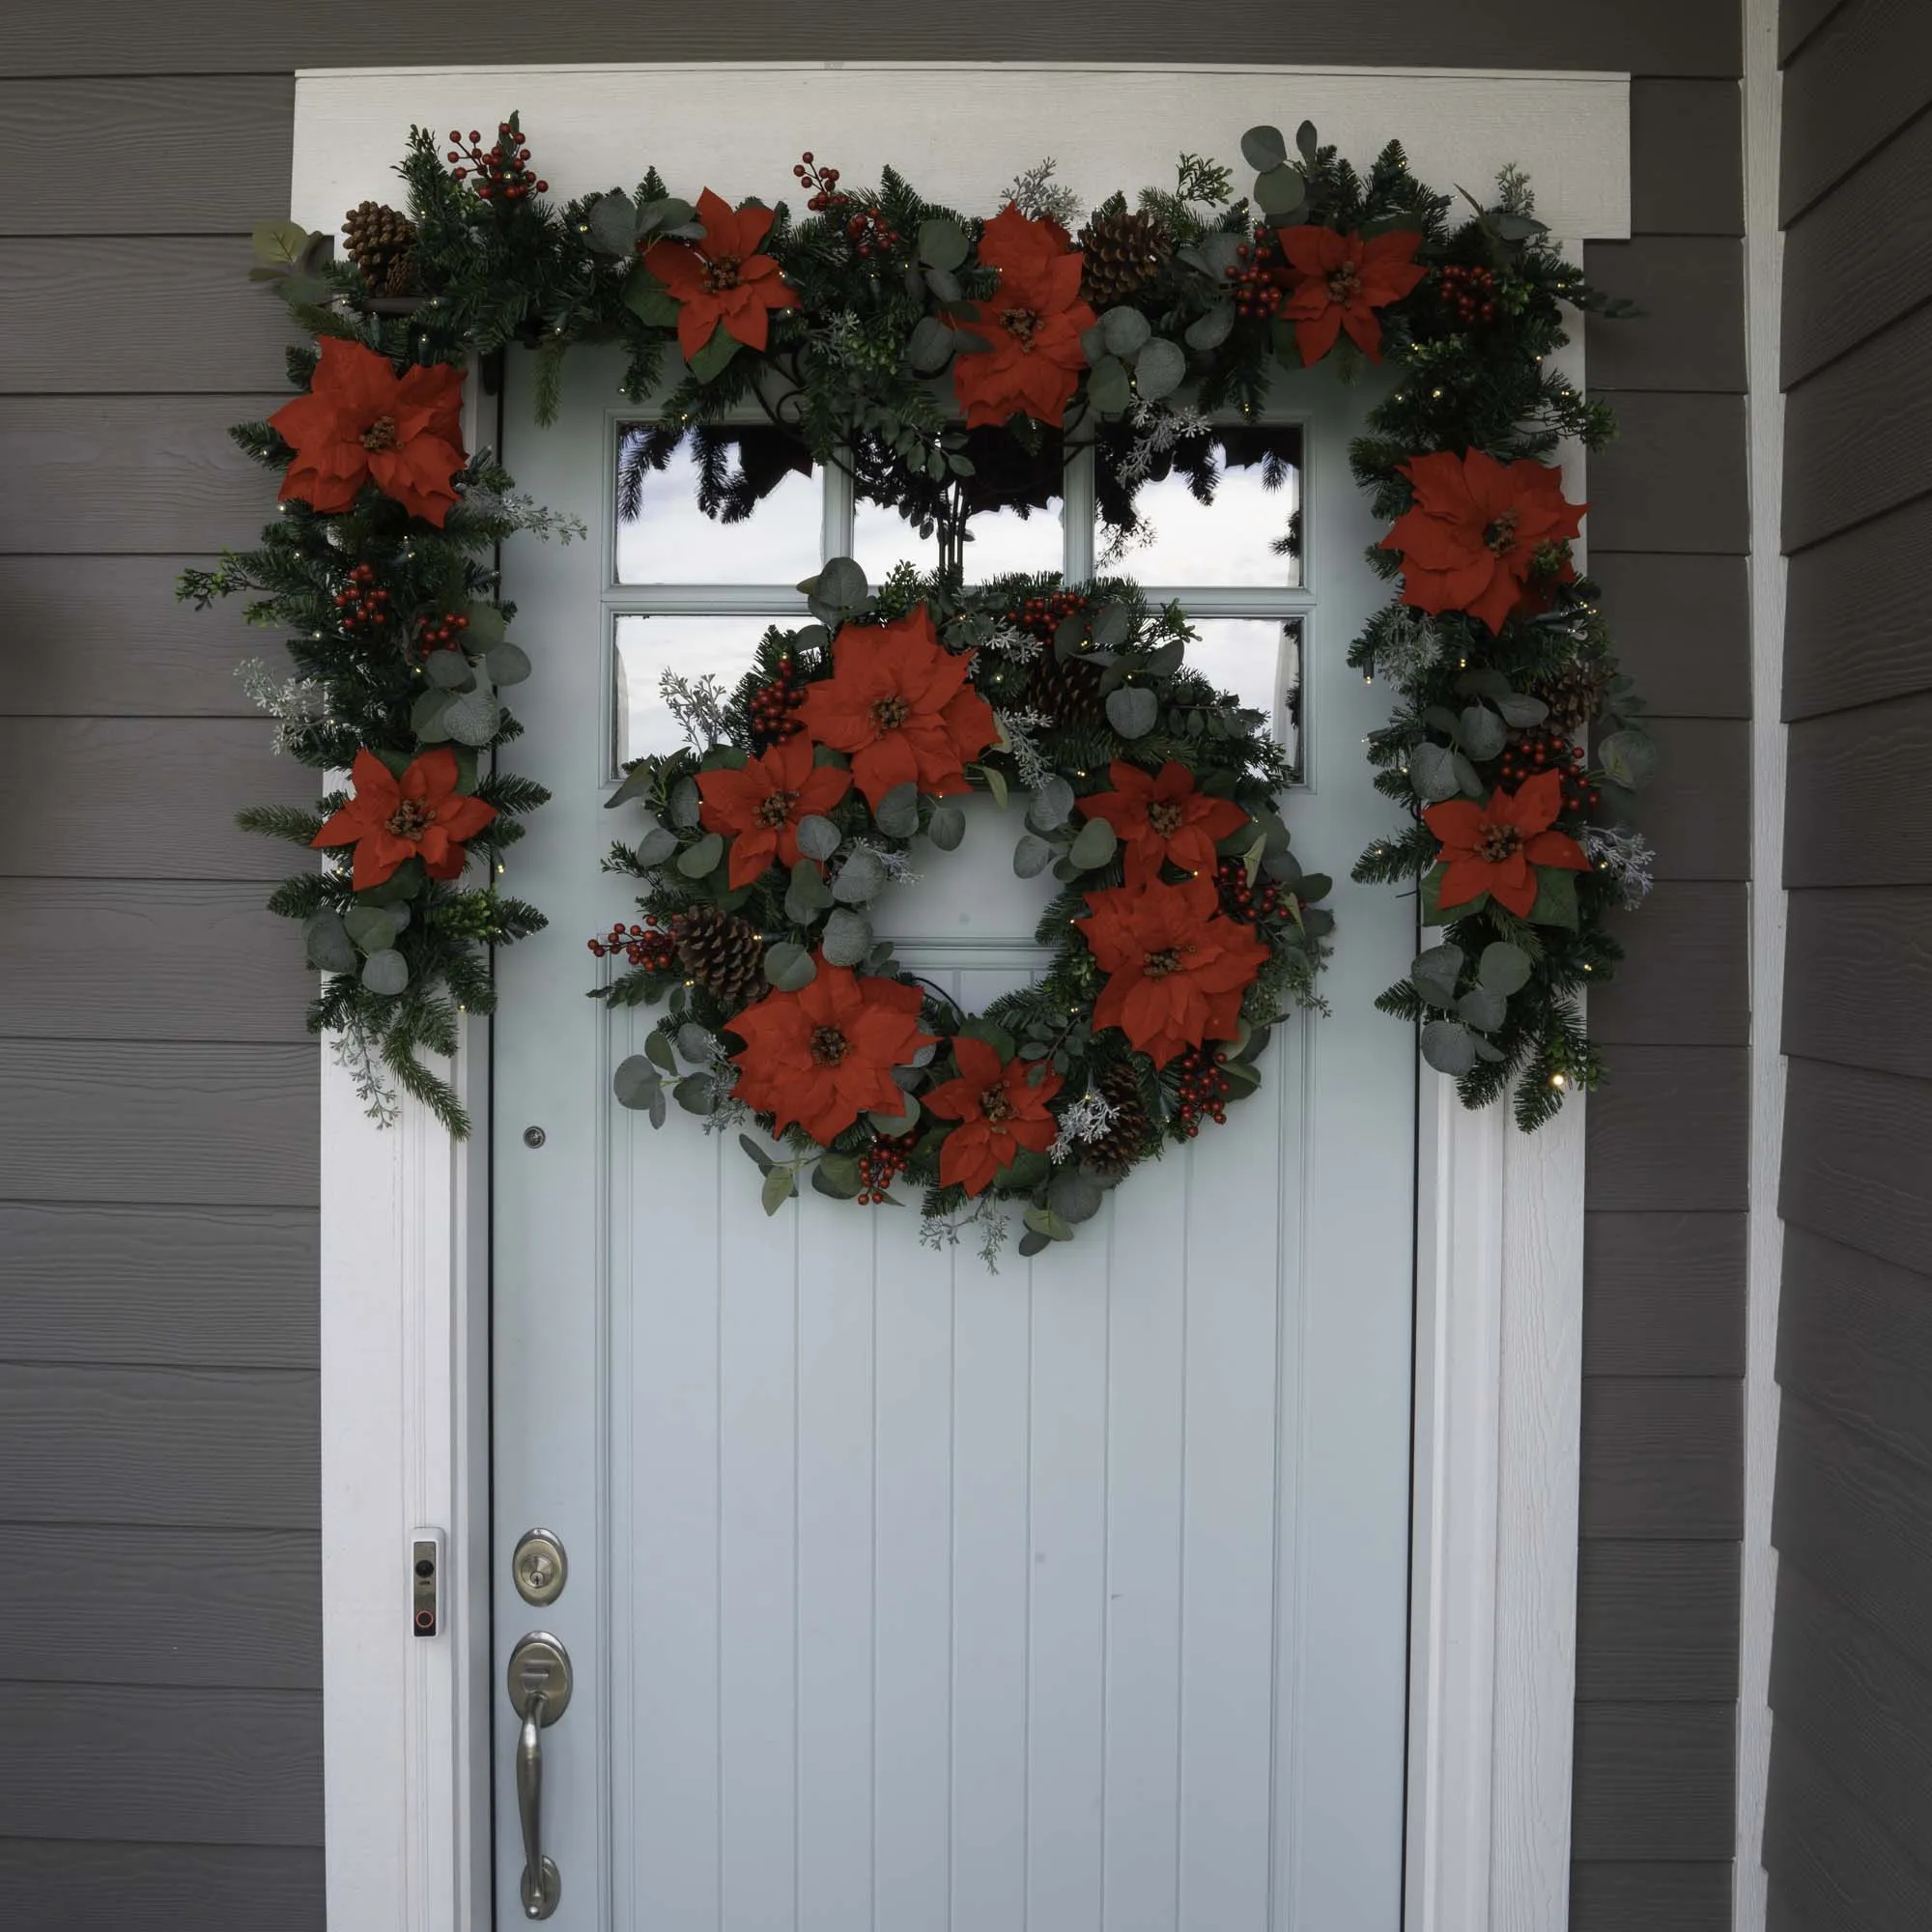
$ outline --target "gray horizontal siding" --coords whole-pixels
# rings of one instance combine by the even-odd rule
[[[325,1932],[322,1852],[319,1847],[246,1847],[231,1845],[0,1840],[0,1921],[39,1932]]]
[[[1932,598],[1932,497],[1920,497],[1877,518],[1806,549],[1790,560],[1783,716],[1800,721],[1932,689],[1932,652],[1926,648],[1925,612]]]

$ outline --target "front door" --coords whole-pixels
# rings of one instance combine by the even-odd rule
[[[554,924],[502,957],[494,1048],[495,1680],[499,1924],[524,1921],[518,1725],[502,1685],[519,1639],[547,1633],[573,1662],[570,1708],[541,1734],[540,1830],[567,1932],[1395,1932],[1401,1914],[1409,1484],[1414,1092],[1411,1041],[1370,1005],[1413,952],[1412,911],[1394,894],[1347,882],[1350,860],[1389,823],[1359,751],[1386,705],[1343,660],[1380,589],[1360,559],[1375,532],[1346,465],[1365,396],[1321,377],[1283,384],[1273,445],[1298,497],[1298,556],[1274,553],[1288,500],[1236,447],[1214,510],[1155,491],[1153,542],[1114,567],[1180,600],[1202,629],[1198,661],[1276,717],[1302,773],[1283,806],[1303,861],[1337,876],[1329,1012],[1277,1030],[1260,1096],[1122,1188],[1073,1244],[986,1269],[973,1247],[923,1248],[915,1213],[803,1196],[768,1218],[736,1139],[676,1113],[662,1132],[611,1098],[611,1076],[655,1017],[596,1005],[587,939],[631,911],[623,881],[599,869],[627,814],[604,810],[620,758],[668,747],[660,671],[734,673],[822,555],[855,552],[876,580],[918,537],[816,471],[788,477],[743,525],[701,518],[674,462],[619,516],[630,425],[612,358],[574,356],[556,426],[533,428],[527,357],[512,356],[503,455],[524,489],[590,526],[588,546],[513,545],[505,582],[543,673],[516,694],[526,730],[502,759],[554,793],[514,857]],[[1033,970],[1040,886],[1011,876],[1016,820],[977,800],[962,850],[931,857],[892,923],[900,961],[976,1008]],[[976,528],[968,573],[1093,563],[1092,490],[1076,461],[1059,503]],[[561,1594],[533,1605],[518,1594],[511,1552],[532,1527],[553,1531],[569,1564]],[[677,157],[726,193],[746,191],[724,153]],[[1031,156],[989,156],[986,202]],[[1180,130],[1159,145],[1207,147],[1218,130]]]

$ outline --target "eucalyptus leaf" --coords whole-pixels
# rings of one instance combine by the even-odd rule
[[[709,1072],[690,1074],[678,1080],[672,1088],[672,1095],[685,1111],[700,1117],[708,1117],[716,1113],[720,1098],[717,1081]]]
[[[1048,1208],[1065,1222],[1076,1225],[1096,1216],[1104,1203],[1105,1192],[1096,1179],[1083,1169],[1069,1162],[1060,1167],[1048,1188]]]
[[[360,976],[362,984],[372,993],[393,997],[401,994],[410,982],[410,970],[401,953],[392,949],[373,952],[364,960]]]
[[[907,357],[913,369],[920,374],[933,374],[945,367],[954,352],[954,330],[937,316],[925,315],[915,326],[907,345]]]
[[[1065,824],[1072,812],[1075,801],[1073,788],[1066,779],[1057,773],[1050,775],[1034,792],[1026,815],[1026,824],[1034,830],[1042,833],[1050,832]]]
[[[446,742],[449,734],[443,724],[444,714],[452,698],[451,693],[433,687],[419,693],[412,702],[410,717],[411,731],[418,740],[432,744]]]
[[[410,921],[407,905],[387,906],[362,903],[352,906],[341,920],[350,938],[363,953],[372,953],[391,948]]]
[[[717,868],[724,856],[724,840],[717,832],[708,832],[679,855],[676,862],[676,869],[687,878],[702,879]]]
[[[1283,165],[1259,175],[1255,185],[1255,200],[1266,215],[1279,219],[1298,212],[1305,201],[1306,185],[1302,176],[1295,169]]]
[[[653,869],[667,861],[678,850],[679,843],[676,834],[663,826],[653,825],[635,847],[638,863],[642,869]]]
[[[1095,649],[1107,651],[1119,650],[1129,640],[1133,628],[1133,614],[1126,605],[1118,601],[1109,601],[1094,613],[1092,625],[1092,642]]]
[[[808,859],[802,859],[792,867],[783,904],[785,916],[799,925],[809,925],[816,916],[834,903],[832,893],[816,864]]]
[[[1184,351],[1177,344],[1165,338],[1157,337],[1146,343],[1135,363],[1135,385],[1141,400],[1149,402],[1160,400],[1178,388],[1186,376],[1186,359]]]
[[[1319,145],[1316,128],[1312,120],[1304,120],[1297,128],[1295,138],[1297,150],[1305,163],[1313,166],[1319,158]]]
[[[917,1125],[923,1112],[921,1104],[915,1096],[906,1094],[905,1112],[895,1115],[873,1111],[866,1117],[878,1133],[889,1138],[899,1138],[911,1132]]]
[[[1457,997],[1456,989],[1464,962],[1464,955],[1461,948],[1446,943],[1427,950],[1416,956],[1411,968],[1410,979],[1418,993],[1431,1005],[1447,1009],[1454,1007]]]
[[[1152,335],[1151,326],[1140,311],[1130,306],[1122,305],[1108,309],[1099,316],[1098,324],[1105,351],[1125,360],[1131,360]]]
[[[526,680],[531,675],[532,666],[527,654],[515,643],[506,640],[489,647],[484,656],[484,665],[494,684],[499,688],[515,685]]]
[[[1028,1228],[1021,1236],[1016,1245],[1016,1254],[1023,1259],[1030,1259],[1039,1254],[1051,1245],[1049,1236]]]
[[[957,849],[963,840],[966,825],[964,813],[955,806],[942,804],[934,808],[929,817],[926,830],[927,837],[938,849],[949,852]]]
[[[885,885],[887,877],[884,866],[876,854],[868,849],[859,848],[851,853],[830,884],[834,898],[842,904],[855,905],[869,902]]]
[[[1655,776],[1660,759],[1655,742],[1644,730],[1627,727],[1608,734],[1597,745],[1597,760],[1605,772],[1615,783],[1630,791],[1641,788]]]
[[[1495,700],[1506,724],[1520,729],[1532,727],[1542,723],[1548,716],[1548,706],[1545,701],[1532,696],[1512,692]]]
[[[646,759],[638,761],[625,771],[618,784],[605,803],[605,810],[613,809],[648,793],[655,779],[654,761]]]
[[[500,708],[493,695],[480,691],[458,693],[448,700],[440,717],[443,732],[460,744],[481,748],[492,742],[500,727]]]
[[[917,834],[919,813],[919,794],[916,782],[907,781],[893,787],[884,794],[873,810],[873,818],[881,832],[892,838],[908,838]]]
[[[330,973],[355,972],[358,962],[357,952],[341,917],[333,912],[322,912],[308,920],[303,927],[306,957],[309,965],[319,971]]]
[[[968,237],[957,223],[945,217],[931,217],[922,222],[918,232],[918,249],[920,261],[928,268],[950,270],[958,269],[965,261],[969,250]]]
[[[1024,879],[1036,877],[1052,863],[1055,849],[1043,839],[1030,833],[1022,836],[1015,846],[1012,864],[1015,875]]]
[[[1206,312],[1189,325],[1184,333],[1186,346],[1202,352],[1208,352],[1220,346],[1232,331],[1236,319],[1236,311],[1231,303],[1221,303]]]
[[[585,209],[585,218],[590,243],[597,252],[617,257],[627,257],[636,246],[639,230],[638,210],[628,195],[620,191],[598,195]]]
[[[974,766],[984,781],[987,791],[1001,810],[1007,809],[1009,802],[1009,788],[1005,776],[996,768],[984,765]]]
[[[749,1133],[741,1131],[736,1138],[741,1149],[759,1170],[761,1174],[769,1172],[776,1163],[771,1155],[754,1141]]]
[[[1082,870],[1094,870],[1105,866],[1113,857],[1118,847],[1118,837],[1112,825],[1104,818],[1097,817],[1087,820],[1074,838],[1067,855],[1072,865]]]
[[[681,830],[696,829],[700,821],[702,799],[695,779],[686,777],[677,781],[669,796],[668,813],[673,826]]]
[[[1460,715],[1459,729],[1462,750],[1473,761],[1486,761],[1498,755],[1507,742],[1507,730],[1502,719],[1485,705],[1479,703],[1466,706]]]
[[[1407,770],[1409,781],[1418,797],[1427,803],[1435,803],[1455,796],[1460,787],[1452,748],[1425,741],[1410,752]]]
[[[634,1110],[648,1110],[653,1097],[662,1093],[661,1076],[648,1060],[637,1054],[623,1060],[612,1074],[612,1092],[621,1106]]]
[[[1109,694],[1105,703],[1105,710],[1108,721],[1122,737],[1130,740],[1143,737],[1153,728],[1158,717],[1158,698],[1153,692],[1143,687],[1123,686]]]
[[[1477,976],[1480,983],[1506,998],[1520,990],[1532,977],[1533,963],[1527,952],[1506,941],[1496,941],[1486,947],[1478,961]]]
[[[475,680],[473,668],[462,652],[453,650],[437,650],[430,654],[422,666],[428,684],[446,691],[463,691],[474,688]]]
[[[1459,1078],[1471,1070],[1477,1060],[1475,1039],[1465,1027],[1454,1020],[1437,1020],[1427,1023],[1421,1030],[1420,1041],[1422,1056],[1430,1066],[1453,1078]]]
[[[1115,356],[1107,355],[1092,365],[1088,380],[1088,399],[1094,409],[1105,414],[1119,414],[1127,410],[1133,401],[1133,392],[1125,365]]]
[[[775,988],[786,992],[798,992],[816,977],[816,968],[811,956],[802,946],[790,941],[779,941],[767,950],[763,963],[764,976]]]
[[[833,821],[821,815],[810,814],[799,820],[795,830],[800,851],[809,858],[826,862],[838,851],[842,836]]]
[[[761,1188],[761,1204],[767,1216],[776,1215],[780,1208],[796,1194],[796,1180],[794,1172],[789,1166],[776,1164],[766,1171]]]
[[[1251,128],[1241,136],[1240,147],[1243,160],[1259,174],[1286,163],[1288,150],[1283,135],[1277,128],[1264,124]]]
[[[1485,796],[1487,789],[1473,764],[1462,752],[1458,751],[1453,755],[1453,766],[1459,788],[1463,795],[1472,799],[1480,799]]]
[[[864,612],[870,599],[869,585],[863,568],[851,557],[839,556],[827,561],[816,578],[808,586],[809,600],[816,616],[822,611],[831,612],[821,620],[834,625]]]
[[[1502,994],[1490,987],[1480,984],[1464,993],[1457,1004],[1456,1010],[1460,1018],[1482,1033],[1493,1033],[1503,1024],[1507,1011],[1507,1001]]]
[[[862,1189],[857,1156],[828,1151],[813,1164],[811,1178],[813,1189],[834,1199],[850,1200],[855,1198]]]
[[[694,1021],[683,1024],[678,1030],[675,1042],[677,1051],[687,1063],[695,1066],[708,1066],[713,1063],[717,1037],[707,1029]]]
[[[830,913],[823,929],[820,949],[827,964],[855,968],[864,960],[872,943],[871,926],[863,915],[844,907],[837,907]]]
[[[1070,1240],[1073,1236],[1071,1225],[1060,1214],[1048,1207],[1033,1206],[1026,1209],[1023,1216],[1024,1224],[1030,1232],[1040,1235],[1053,1241]]]

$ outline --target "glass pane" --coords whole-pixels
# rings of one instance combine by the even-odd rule
[[[715,616],[641,615],[625,613],[616,618],[614,667],[614,753],[617,766],[646,754],[666,754],[687,741],[661,686],[666,671],[696,685],[708,675],[715,678],[721,698],[727,697],[753,664],[759,639],[775,620],[768,616]]]
[[[872,450],[861,451],[856,480],[855,556],[875,583],[902,560],[926,574],[956,556],[969,584],[1018,572],[1058,571],[1063,561],[1064,450],[1059,435],[1048,432],[1032,450],[1012,431],[971,431],[964,451],[975,466],[975,474],[939,483],[908,478],[894,461]]]
[[[1241,703],[1266,717],[1299,777],[1302,723],[1302,629],[1300,620],[1212,618],[1192,620],[1199,637],[1186,650],[1189,665]]]
[[[821,559],[821,491],[808,453],[792,439],[773,429],[756,426],[676,435],[649,424],[624,425],[618,442],[616,580],[622,583],[721,582],[791,584],[816,572]],[[718,516],[700,507],[701,453],[710,457]]]
[[[1216,428],[1208,448],[1198,445],[1178,464],[1172,452],[1151,459],[1151,475],[1134,499],[1140,525],[1132,535],[1110,542],[1111,530],[1100,531],[1103,564],[1150,585],[1298,587],[1303,582],[1300,541],[1302,433],[1293,425],[1229,425]],[[1212,504],[1197,501],[1189,483],[1215,478]],[[1105,514],[1112,492],[1102,485],[1101,508]]]

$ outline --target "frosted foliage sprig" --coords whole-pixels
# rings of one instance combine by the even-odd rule
[[[1070,232],[1080,220],[1084,210],[1079,197],[1069,186],[1054,179],[1057,167],[1055,157],[1047,156],[1032,167],[1015,176],[1008,191],[1009,201],[1028,219],[1052,221]]]
[[[274,754],[298,753],[305,734],[328,719],[327,688],[317,679],[294,676],[279,678],[263,659],[251,658],[237,666],[235,673],[249,699],[275,722],[270,745]]]
[[[1007,749],[1013,761],[1022,788],[1037,791],[1053,775],[1053,770],[1034,740],[1032,733],[1049,725],[1051,721],[1043,714],[1030,709],[1013,712],[996,710],[995,716],[1007,741]]]
[[[1127,418],[1135,437],[1117,472],[1122,483],[1136,484],[1150,476],[1154,463],[1182,443],[1209,435],[1212,426],[1208,418],[1193,407],[1171,405],[1164,401],[1136,400]]]
[[[1375,643],[1374,671],[1399,691],[1409,691],[1438,666],[1444,654],[1445,640],[1438,626],[1423,611],[1405,606],[1395,611]]]
[[[330,1040],[334,1060],[350,1076],[353,1088],[366,1117],[381,1128],[393,1127],[400,1116],[400,1102],[382,1067],[376,1049],[361,1022],[353,1020]]]
[[[957,1245],[963,1234],[970,1230],[976,1235],[979,1258],[989,1273],[999,1273],[998,1262],[1010,1234],[1010,1216],[993,1195],[981,1194],[965,1212],[952,1216],[923,1216],[919,1234],[920,1245],[942,1252]]]
[[[976,648],[1010,658],[1016,662],[1028,662],[1039,656],[1043,646],[1040,639],[1015,626],[1007,625],[992,629],[986,636],[974,639]]]
[[[481,515],[505,522],[514,530],[526,531],[541,539],[566,546],[575,540],[588,541],[588,525],[580,517],[559,512],[539,503],[526,493],[498,493],[472,487],[465,492],[465,507]]]
[[[1624,910],[1634,910],[1640,906],[1653,888],[1656,852],[1641,833],[1627,827],[1617,826],[1585,828],[1581,843],[1592,866],[1618,887]]]
[[[1064,1110],[1060,1116],[1056,1138],[1048,1151],[1048,1157],[1054,1164],[1064,1164],[1077,1150],[1102,1138],[1112,1126],[1119,1113],[1119,1108],[1096,1092],[1091,1091]]]
[[[667,668],[659,678],[659,696],[680,727],[692,749],[701,753],[727,735],[724,713],[726,695],[716,675],[708,672],[690,679]]]
[[[867,838],[856,838],[853,842],[853,857],[865,852],[877,861],[888,882],[897,886],[908,886],[920,883],[922,876],[913,867],[906,853],[878,845]]]

